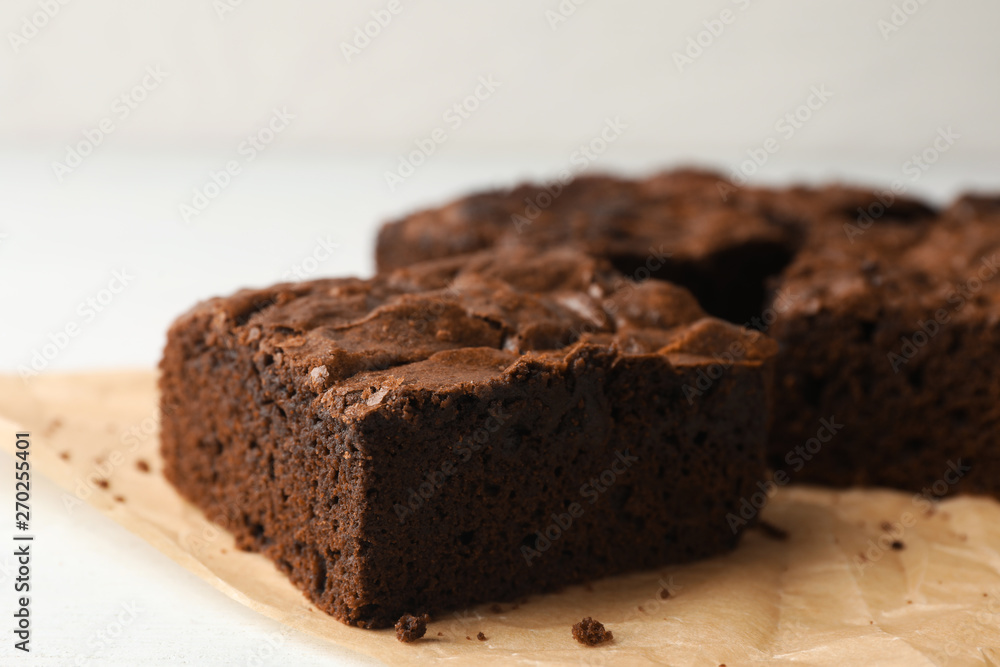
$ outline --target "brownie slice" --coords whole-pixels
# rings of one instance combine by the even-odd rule
[[[961,201],[932,219],[884,218],[852,243],[845,232],[857,223],[840,215],[818,220],[810,242],[781,276],[781,287],[790,296],[786,310],[768,331],[782,342],[777,382],[779,393],[770,462],[807,481],[835,485],[881,485],[917,491],[932,498],[958,492],[1000,494],[1000,329],[1000,215],[974,211]],[[819,422],[832,416],[843,426],[842,434],[827,442],[816,442]]]
[[[732,198],[729,204],[722,203],[719,187],[725,183],[712,174],[684,169],[637,182],[608,176],[583,176],[553,192],[552,186],[526,184],[510,190],[476,194],[434,210],[419,212],[402,220],[383,225],[378,238],[375,257],[380,271],[387,271],[419,261],[470,252],[495,246],[570,247],[607,260],[631,279],[642,280],[652,276],[690,287],[708,313],[742,324],[758,313],[765,298],[763,278],[777,273],[791,260],[802,232],[778,211],[762,211],[761,207]]]
[[[666,279],[690,288],[708,313],[766,331],[779,341],[773,434],[769,446],[771,466],[796,480],[843,486],[862,484],[891,486],[938,496],[959,491],[1000,495],[1000,377],[995,370],[1000,346],[997,254],[1000,249],[1000,196],[966,195],[942,212],[922,201],[896,193],[841,186],[770,188],[738,187],[710,171],[676,170],[639,181],[592,175],[563,186],[525,185],[511,190],[482,193],[386,225],[379,234],[378,263],[385,270],[422,259],[493,246],[570,247],[607,260],[630,277]]]
[[[774,343],[761,335],[706,316],[688,292],[661,281],[628,282],[603,262],[563,249],[543,253],[516,249],[421,264],[369,280],[331,279],[251,290],[201,303],[173,324],[161,364],[162,444],[166,476],[189,500],[230,527],[241,547],[266,553],[318,606],[346,623],[367,627],[389,627],[405,613],[424,613],[494,600],[507,600],[618,572],[718,554],[734,547],[740,534],[733,521],[742,500],[757,492],[762,478]]]

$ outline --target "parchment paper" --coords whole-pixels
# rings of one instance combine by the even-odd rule
[[[735,665],[1000,665],[1000,503],[985,498],[959,497],[929,510],[915,495],[877,490],[838,492],[793,486],[778,493],[764,511],[764,520],[788,532],[787,541],[752,530],[734,554],[694,564],[614,578],[497,608],[490,605],[441,616],[430,624],[426,639],[410,645],[397,643],[393,631],[368,631],[348,627],[316,610],[264,557],[235,550],[229,534],[206,521],[163,480],[158,452],[155,375],[143,372],[43,376],[30,381],[0,376],[0,426],[9,434],[20,426],[33,432],[33,471],[47,475],[65,490],[64,503],[89,502],[224,593],[263,614],[331,642],[394,664],[423,664],[444,658],[452,664]],[[569,627],[586,615],[601,621],[615,633],[613,643],[591,649],[574,642]],[[1,437],[4,448],[12,452],[15,438]],[[148,473],[139,469],[139,460],[149,464]]]

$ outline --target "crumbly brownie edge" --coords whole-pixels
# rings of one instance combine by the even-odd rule
[[[322,609],[348,624],[362,621],[365,612],[360,597],[359,571],[354,562],[360,545],[355,538],[364,500],[360,459],[345,458],[349,450],[338,426],[316,409],[315,395],[309,396],[309,388],[273,370],[275,360],[236,343],[213,322],[211,309],[201,306],[179,319],[171,329],[161,365],[161,443],[165,475],[181,494],[233,534],[239,548],[262,552]]]

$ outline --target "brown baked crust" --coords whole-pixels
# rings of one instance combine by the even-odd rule
[[[727,520],[762,479],[773,341],[704,315],[687,291],[658,281],[630,284],[603,262],[562,249],[545,253],[517,250],[424,264],[367,281],[342,279],[279,285],[201,303],[172,325],[161,366],[162,444],[166,477],[191,501],[229,527],[242,548],[264,552],[320,607],[348,624],[387,627],[410,609],[433,611],[520,596],[614,573],[713,555],[734,547],[739,536]],[[722,363],[728,371],[705,387],[701,376]]]
[[[995,371],[1000,352],[1000,278],[1000,195],[967,194],[942,211],[925,202],[885,190],[839,186],[772,188],[737,187],[717,174],[684,169],[634,181],[598,176],[577,179],[552,197],[552,187],[533,185],[480,194],[385,225],[379,236],[378,263],[384,270],[420,259],[489,246],[573,247],[608,260],[628,275],[650,275],[689,287],[707,312],[765,330],[780,342],[771,465],[796,480],[838,485],[882,485],[938,495],[957,492],[1000,494],[1000,375]],[[648,271],[650,258],[670,254],[660,267]],[[832,439],[823,421],[843,426]]]

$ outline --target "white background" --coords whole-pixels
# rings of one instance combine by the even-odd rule
[[[294,268],[314,270],[311,276],[370,273],[374,231],[382,220],[481,187],[555,175],[614,118],[627,127],[590,168],[635,173],[692,161],[733,174],[771,138],[779,148],[751,176],[759,182],[840,178],[881,186],[902,178],[910,191],[942,201],[964,187],[1000,188],[1000,6],[995,0],[882,0],[665,2],[588,0],[555,24],[559,2],[406,2],[360,53],[345,58],[344,48],[388,2],[228,0],[195,0],[112,2],[108,0],[7,0],[0,13],[0,371],[17,372],[74,324],[78,333],[42,363],[44,372],[156,364],[168,322],[199,298],[280,280]],[[207,587],[89,508],[67,515],[50,486],[36,489],[39,523],[37,654],[14,663],[5,639],[0,664],[61,665],[87,652],[87,641],[129,600],[146,611],[91,664],[247,664],[249,652],[278,628]],[[326,664],[339,653],[295,634],[267,664]],[[396,188],[388,187],[385,175],[438,127],[448,139]],[[241,172],[187,225],[181,210],[232,159]],[[276,108],[295,117],[251,163],[239,147],[268,124]],[[913,179],[911,157],[930,148],[942,127],[960,137]],[[445,114],[475,91],[481,76],[500,84],[455,126]],[[103,123],[113,127],[70,173],[55,168]],[[125,270],[129,284],[91,318],[83,302],[101,297],[115,271]],[[149,67],[164,73],[162,83],[134,93]],[[0,571],[0,612],[8,618],[9,582]],[[814,109],[800,110],[815,88],[832,94]],[[313,265],[308,259],[332,243],[337,250]],[[59,8],[50,19],[37,18],[43,4]],[[787,113],[805,116],[789,135]],[[125,118],[122,95],[134,101]],[[46,23],[34,33],[24,22]],[[0,474],[5,499],[10,481]]]

